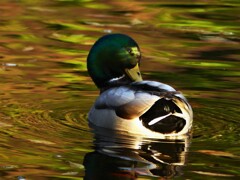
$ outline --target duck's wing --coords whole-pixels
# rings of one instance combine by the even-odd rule
[[[176,96],[181,96],[183,97],[180,93],[175,91],[175,89],[168,85],[161,83],[153,81],[142,81],[140,82],[133,83],[127,86],[114,87],[104,91],[101,95],[97,100],[95,104],[95,109],[107,109],[115,111],[116,115],[124,119],[133,119],[140,116],[153,106],[156,101],[163,98],[168,99],[172,99]]]
[[[116,115],[124,119],[133,119],[140,116],[150,108],[159,98],[158,96],[145,92],[141,90],[137,90],[131,86],[122,86],[120,87],[115,87],[110,89],[103,92],[97,100],[95,104],[95,108],[98,109],[107,109],[115,111]]]

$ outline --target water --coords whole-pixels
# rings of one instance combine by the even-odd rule
[[[240,179],[239,165],[240,161],[239,98],[239,61],[240,57],[239,4],[238,0],[193,1],[130,1],[56,0],[52,1],[8,0],[1,0],[0,5],[0,78],[0,179],[78,179],[100,177],[107,179],[154,179],[158,176],[165,178],[188,179]],[[157,80],[171,85],[184,93],[193,107],[194,113],[193,137],[184,141],[158,141],[137,139],[132,137],[123,137],[115,132],[102,131],[92,132],[87,123],[87,113],[99,93],[89,77],[86,68],[86,56],[93,43],[102,35],[111,32],[118,32],[130,35],[138,42],[143,54],[141,65],[141,69],[144,79]]]

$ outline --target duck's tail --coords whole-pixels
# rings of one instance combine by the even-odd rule
[[[178,99],[171,99],[162,97],[162,98],[155,102],[153,106],[140,117],[140,119],[145,127],[153,131],[164,134],[176,134],[180,132],[184,129],[185,129],[186,125],[189,125],[188,120],[189,119],[185,117],[186,115],[187,114],[182,111],[186,111],[183,108],[184,105],[180,105],[185,103],[184,101],[177,98]]]

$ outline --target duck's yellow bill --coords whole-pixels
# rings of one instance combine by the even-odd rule
[[[140,71],[138,63],[136,66],[131,69],[125,69],[125,71],[129,78],[134,81],[142,81],[142,77]]]

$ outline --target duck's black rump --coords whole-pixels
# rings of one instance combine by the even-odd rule
[[[173,113],[177,112],[178,113],[182,113],[179,107],[170,99],[171,100],[165,100],[167,99],[163,98],[155,102],[155,104],[146,112],[139,118],[142,122],[144,126],[153,131],[161,133],[166,134],[174,132],[176,133],[182,130],[186,124],[186,121],[182,118],[174,115],[170,115],[155,123],[151,125],[148,124],[153,120],[157,118],[163,117],[169,114],[169,113]]]

